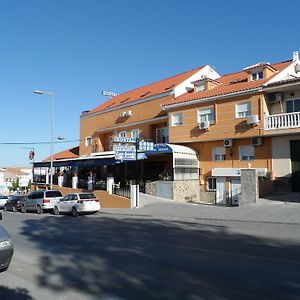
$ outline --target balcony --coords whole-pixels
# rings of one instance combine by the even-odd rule
[[[287,129],[300,128],[300,112],[295,112],[291,113],[288,113],[272,115],[266,117],[265,120],[265,130],[270,130]]]

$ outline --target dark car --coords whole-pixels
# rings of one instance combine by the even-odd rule
[[[14,212],[21,211],[21,207],[24,202],[26,198],[26,196],[16,195],[12,195],[11,197],[10,195],[5,205],[4,206],[4,210],[7,211],[12,211]]]
[[[14,250],[13,245],[12,239],[2,226],[0,226],[0,272],[2,272],[6,270],[8,268],[12,258]],[[2,220],[2,215],[0,212],[0,220]]]

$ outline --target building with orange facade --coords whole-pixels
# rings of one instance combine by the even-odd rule
[[[111,98],[93,109],[82,113],[80,120],[80,145],[78,158],[56,160],[54,166],[58,167],[67,165],[83,178],[91,173],[101,181],[110,176],[120,185],[126,185],[133,180],[138,180],[145,192],[179,201],[190,201],[216,203],[225,203],[239,194],[241,168],[255,168],[260,177],[291,182],[293,190],[297,190],[298,166],[300,115],[300,100],[299,78],[300,66],[298,53],[294,52],[292,60],[278,63],[257,63],[238,72],[221,76],[208,65],[129,91]],[[150,141],[153,143],[151,149],[141,148],[134,153],[134,147]]]

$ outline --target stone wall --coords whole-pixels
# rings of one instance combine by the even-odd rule
[[[258,181],[258,177],[257,173],[255,169],[242,169],[241,172],[241,194],[239,200],[239,204],[241,205],[247,203],[257,203],[258,201],[259,194]]]
[[[200,201],[201,203],[212,204],[216,204],[216,192],[214,191],[210,191],[200,190]]]
[[[185,203],[190,202],[200,202],[199,180],[190,180],[188,181],[174,181],[168,182],[171,184],[172,194],[172,200],[179,202]],[[158,190],[157,188],[160,183],[159,181],[153,181],[155,182],[150,182],[146,183],[146,194],[147,194],[160,197],[162,195],[158,195]]]

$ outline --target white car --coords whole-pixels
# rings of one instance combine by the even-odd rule
[[[8,199],[8,196],[0,195],[0,208],[2,208],[3,209]]]
[[[39,191],[34,191],[28,194],[25,200],[22,204],[21,206],[21,210],[24,214],[28,211],[35,211],[39,214],[43,213],[45,211],[52,211],[54,207],[55,204],[61,199],[62,199],[62,195],[60,191],[56,190],[37,190]]]
[[[99,199],[92,193],[72,193],[65,196],[56,204],[55,205],[53,209],[55,215],[59,215],[61,213],[70,213],[74,216],[78,216],[79,214],[86,213],[94,213],[99,211],[101,207]]]

